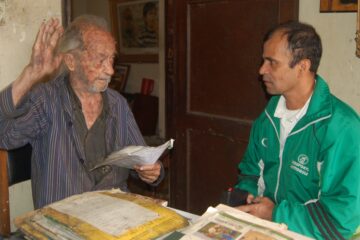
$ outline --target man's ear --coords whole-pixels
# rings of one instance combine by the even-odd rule
[[[68,53],[67,52],[64,56],[64,60],[65,64],[67,67],[69,71],[74,71],[75,69],[75,59],[73,55],[74,54]]]
[[[303,59],[298,63],[300,70],[300,72],[305,73],[310,72],[311,65],[311,61],[308,59]]]

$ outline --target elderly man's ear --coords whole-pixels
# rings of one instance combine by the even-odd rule
[[[67,67],[69,71],[74,71],[75,69],[75,59],[73,55],[74,54],[68,53],[67,52],[64,56],[64,62]]]

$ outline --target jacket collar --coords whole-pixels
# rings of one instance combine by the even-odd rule
[[[326,82],[318,75],[316,75],[316,82],[313,94],[309,104],[309,106],[305,115],[298,123],[294,128],[293,131],[300,129],[312,122],[320,120],[324,118],[328,118],[332,115],[332,111],[331,94],[328,86]],[[274,115],[280,96],[278,95],[272,97],[269,102],[265,110],[274,122],[278,122],[278,119],[274,117]]]

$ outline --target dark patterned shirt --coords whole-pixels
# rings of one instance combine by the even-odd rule
[[[13,149],[29,143],[33,146],[32,161],[32,188],[35,208],[39,208],[45,205],[72,195],[94,190],[116,188],[127,190],[127,180],[130,170],[114,166],[98,183],[90,176],[84,164],[86,157],[84,147],[74,126],[74,110],[70,100],[69,93],[64,80],[67,76],[61,75],[54,80],[37,86],[29,93],[15,109],[12,102],[11,85],[0,92],[0,148]],[[145,145],[144,141],[126,101],[121,95],[109,88],[105,93],[108,100],[109,110],[105,120],[106,124],[105,135],[106,155],[129,145]]]

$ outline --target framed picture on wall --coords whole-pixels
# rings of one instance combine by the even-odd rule
[[[113,33],[117,41],[117,45],[120,62],[158,62],[159,37],[158,24],[159,20],[158,11],[158,0],[110,0],[110,13]]]
[[[113,75],[109,84],[109,87],[113,89],[119,91],[117,92],[123,93],[125,90],[126,85],[129,73],[130,67],[130,65],[119,64],[114,66],[114,75]]]
[[[358,0],[320,0],[320,12],[356,12],[357,10],[357,4]]]
[[[62,20],[62,26],[65,28],[70,24],[71,20],[71,14],[72,10],[71,8],[72,4],[72,0],[61,0],[61,4]]]

